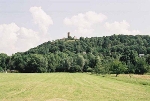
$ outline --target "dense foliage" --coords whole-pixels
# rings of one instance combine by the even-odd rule
[[[90,72],[99,74],[100,73],[104,74],[109,73],[114,73],[117,75],[116,76],[121,73],[130,73],[143,74],[149,72],[150,68],[149,69],[150,61],[150,36],[146,35],[138,35],[134,36],[130,35],[114,35],[110,36],[98,37],[86,38],[80,37],[80,39],[75,39],[71,37],[65,39],[61,39],[50,42],[50,41],[42,44],[25,52],[13,54],[12,56],[7,56],[6,54],[2,53],[0,55],[0,71],[7,71],[16,72],[16,71],[24,73],[32,73],[53,72]]]

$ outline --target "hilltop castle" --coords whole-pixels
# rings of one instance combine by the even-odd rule
[[[67,36],[68,34],[67,38],[70,39],[77,39],[76,36],[72,37],[71,36],[69,31],[68,33]]]

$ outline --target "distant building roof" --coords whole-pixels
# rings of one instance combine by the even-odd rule
[[[139,54],[139,58],[140,57],[144,56],[144,54]]]

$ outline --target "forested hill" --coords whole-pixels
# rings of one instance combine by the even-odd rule
[[[42,44],[35,48],[31,49],[27,52],[24,53],[42,54],[54,53],[60,51],[58,52],[69,53],[75,53],[73,54],[82,53],[89,53],[89,52],[93,54],[101,54],[105,56],[110,56],[115,53],[117,54],[121,54],[126,50],[128,49],[137,52],[137,54],[150,54],[150,36],[146,35],[135,35],[137,36],[129,35],[114,35],[110,36],[102,37],[98,37],[86,38],[80,37],[80,39],[67,38],[65,39],[59,39],[52,42],[49,42],[51,41]]]
[[[20,53],[19,52],[15,54],[10,57],[5,54],[0,54],[0,71],[4,71],[8,70],[10,71],[14,70],[20,72],[75,72],[81,72],[106,73],[114,73],[118,75],[118,74],[123,73],[133,73],[142,74],[148,72],[149,72],[150,56],[149,57],[150,51],[150,36],[146,35],[135,35],[137,36],[129,35],[111,35],[113,36],[98,37],[86,38],[80,37],[79,39],[75,39],[71,37],[60,39],[50,42],[50,41],[42,44],[34,48],[33,48],[26,52]]]

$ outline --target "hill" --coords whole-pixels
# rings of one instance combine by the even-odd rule
[[[107,73],[114,73],[117,75],[121,73],[134,73],[141,74],[145,73],[149,71],[150,58],[149,53],[150,55],[150,36],[146,35],[135,35],[137,36],[129,35],[113,35],[111,36],[98,37],[86,38],[80,37],[79,39],[75,39],[71,37],[66,38],[64,39],[60,39],[53,41],[49,41],[29,50],[25,52],[19,53],[19,52],[15,54],[10,57],[5,54],[1,54],[0,57],[1,62],[0,63],[1,71],[10,70],[16,70],[19,72],[74,72],[84,72]]]
[[[146,35],[135,35],[137,36],[129,35],[113,35],[111,36],[98,37],[86,38],[80,37],[80,39],[70,39],[59,39],[52,42],[49,42],[51,41],[42,44],[35,48],[29,50],[28,52],[31,53],[42,54],[46,54],[50,52],[53,53],[57,51],[63,52],[70,51],[74,53],[90,52],[95,53],[100,53],[104,55],[109,55],[113,52],[116,52],[121,53],[128,49],[131,50],[135,51],[139,54],[150,54],[150,36]]]

